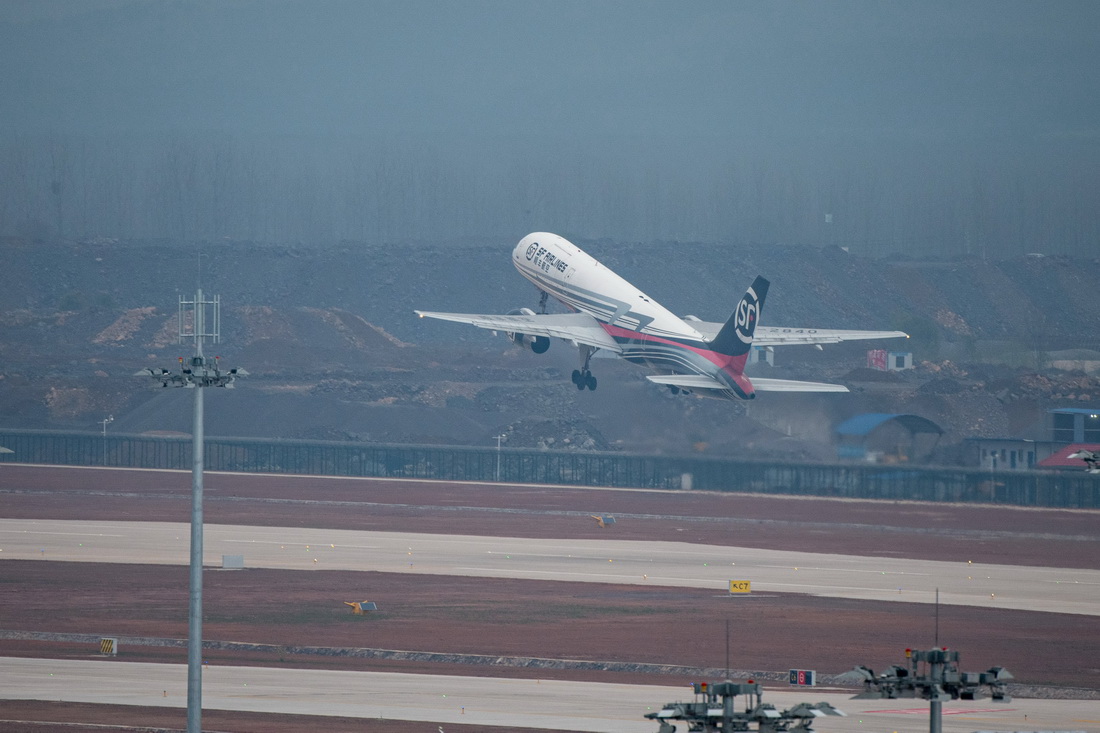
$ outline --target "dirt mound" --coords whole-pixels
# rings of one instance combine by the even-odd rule
[[[808,327],[904,328],[913,339],[873,345],[911,349],[919,368],[902,374],[865,369],[865,344],[830,345],[824,352],[796,347],[777,350],[775,368],[754,367],[763,376],[849,383],[852,395],[765,394],[748,406],[679,395],[645,381],[635,367],[597,358],[598,392],[577,393],[567,376],[578,364],[577,350],[557,340],[544,356],[512,349],[501,339],[469,327],[415,318],[414,308],[500,313],[537,302],[536,292],[507,266],[508,243],[464,247],[458,260],[449,246],[400,248],[347,244],[332,248],[278,247],[241,243],[203,253],[205,291],[223,296],[222,342],[205,353],[221,356],[223,365],[245,367],[252,375],[207,415],[210,435],[423,441],[486,445],[509,424],[526,447],[577,446],[644,452],[728,455],[830,455],[833,425],[861,412],[916,412],[945,427],[944,444],[963,439],[977,425],[985,436],[1052,407],[1100,401],[1100,378],[1086,375],[1081,357],[1100,351],[1100,261],[929,262],[872,260],[808,248],[675,244],[684,257],[666,259],[669,244],[577,243],[673,310],[724,321],[751,273],[772,274],[767,323]],[[97,430],[106,414],[115,415],[115,431],[189,430],[187,401],[169,397],[132,376],[139,368],[172,368],[193,349],[177,342],[176,283],[166,283],[164,273],[193,272],[193,247],[111,241],[91,246],[44,242],[34,247],[0,241],[0,256],[19,265],[3,270],[0,292],[0,426]],[[996,371],[970,363],[983,345],[1032,364],[1029,372]],[[1062,371],[1041,366],[1038,348],[1073,350],[1058,361]]]
[[[290,309],[276,309],[269,306],[245,306],[233,310],[240,322],[238,338],[241,345],[235,356],[242,365],[247,364],[250,371],[261,369],[285,370],[289,368],[338,368],[347,364],[395,364],[407,360],[400,351],[410,346],[359,316],[337,309],[325,309],[302,307]]]
[[[940,377],[929,381],[920,386],[917,391],[922,394],[929,394],[942,395],[957,394],[966,390],[967,388],[961,381],[946,377]]]
[[[900,383],[904,382],[904,378],[897,372],[879,370],[864,367],[860,367],[852,370],[845,374],[842,381],[847,382],[866,382],[889,383]]]

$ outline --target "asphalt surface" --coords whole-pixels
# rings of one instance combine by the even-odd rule
[[[712,590],[715,596],[727,596],[731,579],[751,581],[753,597],[792,594],[890,603],[931,604],[938,589],[940,603],[978,609],[1074,614],[1083,619],[1100,615],[1100,571],[1093,560],[1095,514],[992,510],[941,505],[881,506],[870,503],[764,500],[729,497],[600,492],[600,505],[617,501],[637,511],[648,501],[674,501],[679,521],[653,520],[628,540],[582,525],[593,537],[463,535],[440,531],[472,521],[481,510],[441,511],[438,487],[289,477],[216,477],[212,480],[255,486],[256,499],[237,487],[220,503],[211,502],[211,512],[252,514],[266,526],[215,520],[205,526],[205,563],[218,568],[224,555],[243,555],[245,567],[287,570],[294,574],[325,570],[471,578],[471,593],[478,578],[510,578]],[[657,727],[642,717],[667,702],[692,699],[685,687],[367,671],[239,667],[215,659],[204,670],[204,709],[424,721],[428,730],[455,725],[578,731],[648,731]],[[6,471],[4,517],[0,522],[0,560],[91,563],[101,570],[126,564],[187,565],[190,528],[182,522],[122,520],[164,518],[187,493],[167,486],[187,483],[184,475],[40,469],[65,489],[33,488],[27,471]],[[183,708],[187,702],[185,666],[83,657],[44,660],[36,653],[0,658],[0,699]],[[1100,731],[1097,701],[1017,699],[1005,705],[983,700],[945,703],[943,731]],[[849,718],[819,718],[814,728],[825,733],[858,729],[911,733],[928,730],[928,704],[918,700],[856,701],[846,692],[819,689],[766,691],[764,700],[781,709],[799,702],[824,700],[849,713]],[[591,494],[575,489],[565,498],[546,488],[493,487],[491,507],[522,506],[547,533],[579,532],[576,505]],[[130,480],[151,494],[90,495],[89,489],[108,483],[116,493]],[[422,532],[347,529],[364,523],[393,524],[392,516]],[[474,504],[471,487],[447,487],[445,498],[463,506]],[[780,502],[783,512],[746,520],[757,501]],[[737,532],[709,520],[719,507],[738,517]],[[768,546],[773,541],[811,550],[817,546],[844,547],[844,552],[802,552]],[[372,493],[336,496],[325,492],[362,483]],[[970,549],[991,558],[1004,551],[1004,564],[973,560]],[[263,498],[283,491],[292,503],[268,505]],[[538,514],[559,505],[570,508],[570,517]],[[921,553],[916,559],[889,556],[892,549]],[[746,548],[729,544],[731,537],[764,545]],[[375,502],[370,513],[355,510],[366,497]],[[788,532],[776,533],[773,517],[783,517]],[[333,499],[333,505],[298,500],[304,496]],[[844,554],[865,546],[877,548],[866,555]],[[315,527],[285,526],[322,520]],[[652,531],[665,539],[640,540]],[[676,532],[691,542],[669,541]]]

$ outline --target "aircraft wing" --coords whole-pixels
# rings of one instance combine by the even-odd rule
[[[518,315],[469,314],[433,312],[416,310],[418,316],[468,324],[489,330],[548,337],[559,338],[617,353],[621,353],[621,347],[602,327],[595,318],[585,313]]]
[[[812,345],[833,344],[845,341],[895,338],[908,338],[908,334],[901,331],[875,331],[774,327],[757,326],[753,338],[753,345],[762,347],[786,345]],[[692,320],[688,322],[708,340],[712,340],[725,324]]]

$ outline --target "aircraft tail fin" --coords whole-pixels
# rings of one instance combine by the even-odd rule
[[[736,309],[710,344],[711,349],[720,354],[733,357],[747,355],[751,347],[754,334],[770,283],[761,276],[757,276],[739,303]]]

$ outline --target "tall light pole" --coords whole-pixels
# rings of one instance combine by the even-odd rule
[[[110,415],[101,421],[102,425],[102,441],[103,465],[107,466],[107,440],[106,425],[114,421],[113,415]]]
[[[213,300],[204,300],[200,288],[192,302],[180,297],[178,318],[180,343],[191,338],[195,343],[195,355],[187,362],[181,356],[178,374],[165,369],[144,369],[137,376],[147,376],[167,387],[194,388],[193,426],[192,485],[188,656],[187,733],[201,733],[202,605],[203,520],[202,508],[204,447],[203,387],[232,388],[236,377],[248,375],[244,369],[221,370],[216,356],[212,361],[203,355],[203,342],[209,338],[213,344],[220,342],[220,298],[215,295]],[[189,324],[184,315],[189,309],[192,314]]]

